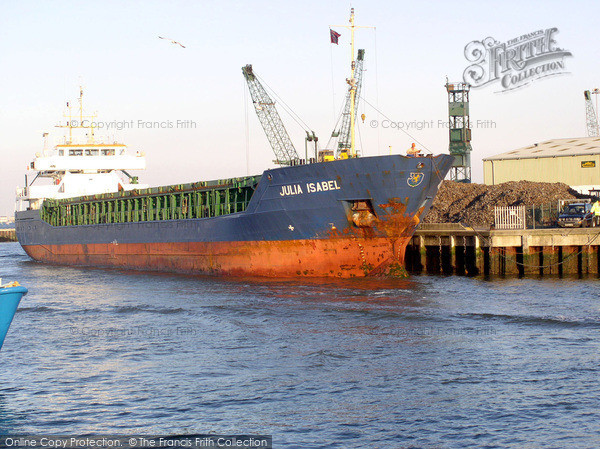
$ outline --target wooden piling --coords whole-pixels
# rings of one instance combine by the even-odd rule
[[[543,248],[540,247],[528,246],[523,248],[522,267],[523,271],[523,275],[527,276],[530,275],[541,275],[540,268],[540,256],[543,260]]]
[[[562,271],[561,275],[571,275],[579,273],[578,248],[577,246],[572,246],[561,246],[562,252]]]
[[[412,273],[426,272],[432,274],[484,275],[519,276],[590,275],[599,276],[600,256],[598,245],[592,245],[600,231],[598,228],[572,229],[567,232],[563,229],[511,230],[485,231],[468,228],[456,224],[452,225],[446,224],[440,225],[430,224],[419,227],[407,250],[407,267]]]
[[[554,275],[561,274],[562,258],[562,252],[559,247],[553,246],[544,249],[544,275]]]
[[[586,248],[587,260],[587,274],[594,274],[600,278],[600,274],[598,270],[599,264],[599,258],[600,254],[598,246],[589,246]]]

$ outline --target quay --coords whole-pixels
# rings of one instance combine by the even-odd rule
[[[15,229],[0,229],[0,242],[15,242],[17,241]]]
[[[420,224],[406,249],[405,261],[407,270],[412,274],[477,275],[543,276],[548,275],[591,275],[600,276],[599,265],[600,228],[565,228],[500,230],[478,229],[456,224]]]

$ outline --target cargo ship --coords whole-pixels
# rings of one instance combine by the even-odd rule
[[[129,154],[125,144],[95,142],[93,129],[87,129],[87,142],[75,142],[73,120],[68,121],[69,136],[63,143],[36,156],[30,167],[36,173],[35,180],[17,192],[19,206],[15,216],[17,238],[28,255],[38,261],[60,264],[224,275],[284,277],[297,276],[328,277],[405,276],[404,251],[417,225],[430,208],[439,186],[452,165],[453,157],[447,154],[410,157],[399,155],[360,157],[355,147],[354,130],[362,59],[353,62],[341,135],[336,150],[315,150],[314,157],[299,158],[275,109],[275,105],[248,65],[243,68],[255,109],[275,153],[278,168],[268,169],[259,175],[150,188],[140,185],[130,171],[144,169],[144,153]],[[76,128],[85,128],[80,92],[80,119]],[[34,184],[44,179],[49,180],[44,186]],[[351,22],[353,40],[354,24],[352,11]]]

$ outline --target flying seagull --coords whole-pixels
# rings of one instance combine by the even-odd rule
[[[181,46],[183,48],[187,48],[179,42],[169,38],[158,36],[161,39],[167,40],[174,44]]]

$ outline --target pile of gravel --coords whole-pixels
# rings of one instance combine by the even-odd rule
[[[469,184],[450,181],[443,181],[431,209],[423,220],[424,223],[456,223],[460,222],[472,226],[490,226],[494,221],[494,206],[511,206],[524,205],[528,206],[555,203],[559,200],[573,199],[583,197],[564,183],[550,183],[523,181],[514,181],[492,186],[480,184]]]

